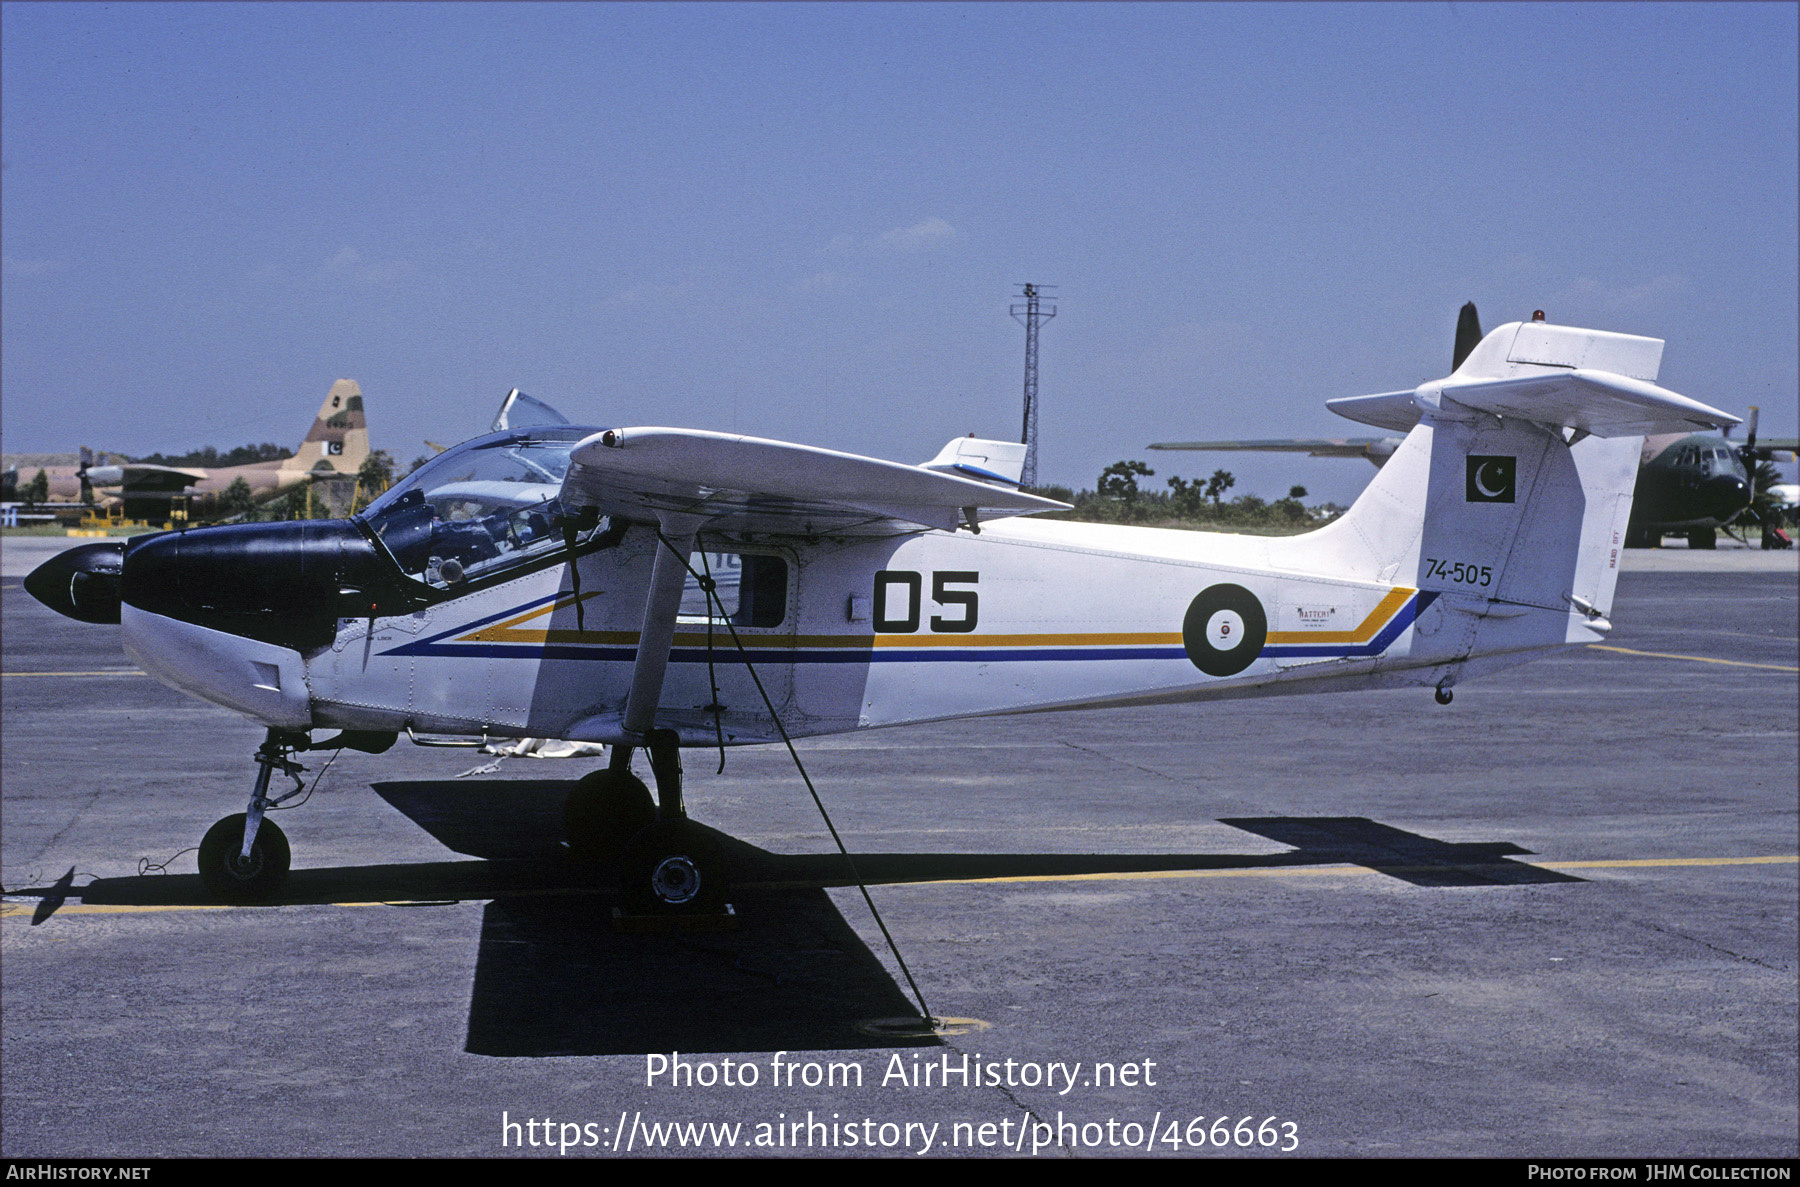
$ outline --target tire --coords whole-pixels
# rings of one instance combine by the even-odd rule
[[[1712,528],[1699,528],[1689,530],[1687,535],[1689,550],[1710,550],[1716,548],[1716,530]]]
[[[619,875],[622,906],[628,913],[642,915],[682,915],[715,914],[724,910],[729,890],[722,856],[707,831],[685,819],[655,823],[630,839],[620,860]]]
[[[582,860],[617,861],[630,838],[656,822],[656,814],[653,800],[645,784],[629,771],[602,769],[585,775],[569,793],[564,806],[564,829],[572,856]]]
[[[198,863],[201,880],[213,897],[228,903],[245,903],[265,900],[273,895],[285,881],[290,868],[291,850],[285,835],[275,823],[265,818],[260,826],[248,860],[240,857],[247,816],[241,813],[218,820],[206,833],[199,850]]]

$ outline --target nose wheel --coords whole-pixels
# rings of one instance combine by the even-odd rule
[[[265,812],[300,794],[305,788],[299,774],[306,769],[288,758],[294,751],[309,748],[308,734],[271,729],[254,757],[259,769],[247,811],[219,820],[207,831],[199,849],[198,866],[203,885],[219,900],[230,903],[256,902],[272,896],[285,881],[290,868],[291,849],[280,827],[264,819]],[[271,777],[277,769],[294,782],[293,789],[279,796],[269,796]]]
[[[213,896],[225,902],[240,903],[260,901],[271,896],[285,880],[290,868],[291,850],[283,831],[271,821],[261,821],[247,856],[242,852],[248,814],[240,813],[221,819],[209,829],[201,843],[198,859],[199,871],[203,884]]]

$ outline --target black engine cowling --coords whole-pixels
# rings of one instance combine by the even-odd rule
[[[392,611],[398,598],[388,564],[354,524],[346,520],[302,520],[211,527],[137,538],[125,549],[120,587],[123,601],[139,609],[226,632],[304,651],[328,644],[335,635],[337,619]]]

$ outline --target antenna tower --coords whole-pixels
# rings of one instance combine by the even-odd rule
[[[1038,395],[1038,334],[1040,323],[1054,317],[1057,311],[1054,305],[1042,305],[1042,301],[1049,299],[1044,290],[1058,286],[1023,283],[1021,293],[1014,295],[1024,303],[1010,305],[1011,316],[1026,327],[1026,347],[1024,381],[1024,403],[1022,443],[1027,447],[1020,482],[1023,487],[1034,487],[1037,482]]]

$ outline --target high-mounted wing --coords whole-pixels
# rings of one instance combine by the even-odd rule
[[[999,474],[992,483],[904,464],[779,441],[696,430],[640,427],[609,430],[585,439],[574,448],[560,497],[566,505],[596,507],[604,514],[635,520],[682,518],[716,529],[793,534],[889,534],[928,528],[952,529],[993,518],[1064,509],[1066,504],[1008,488]]]

